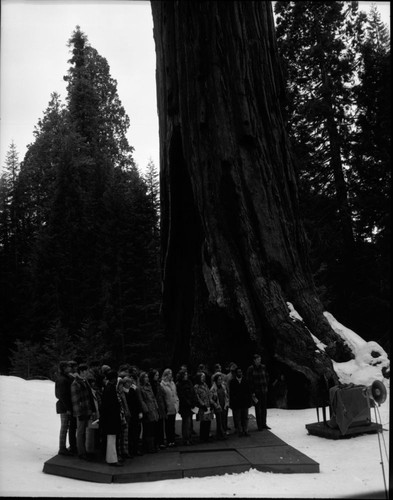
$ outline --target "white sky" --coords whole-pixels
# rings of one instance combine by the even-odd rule
[[[119,0],[1,0],[1,94],[0,171],[4,164],[5,156],[13,139],[21,162],[26,152],[26,146],[33,141],[33,130],[48,105],[51,93],[57,91],[65,102],[66,87],[63,77],[68,72],[70,55],[67,42],[75,28],[79,24],[91,44],[109,63],[111,76],[117,80],[119,96],[131,122],[128,135],[129,143],[135,148],[134,158],[140,168],[144,170],[150,158],[159,166],[159,152],[158,121],[156,104],[155,55],[150,1]],[[376,2],[384,22],[390,27],[390,2]],[[363,10],[369,11],[371,2],[359,2]]]
[[[101,0],[1,0],[1,166],[3,166],[6,152],[14,139],[21,161],[26,151],[26,146],[33,141],[33,129],[49,103],[51,93],[55,91],[61,95],[64,103],[66,95],[66,82],[62,81],[69,67],[70,54],[67,43],[77,24],[87,36],[91,44],[109,63],[111,76],[117,80],[118,95],[130,119],[129,142],[135,149],[134,158],[140,168],[144,169],[151,157],[158,168],[159,162],[158,117],[156,108],[155,53],[151,9],[149,1]]]

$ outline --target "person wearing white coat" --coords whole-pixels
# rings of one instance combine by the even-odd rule
[[[175,446],[175,427],[176,415],[179,410],[179,398],[178,398],[176,386],[173,380],[172,370],[168,368],[164,370],[162,375],[161,386],[163,389],[165,397],[166,414],[165,425],[165,431],[167,443],[167,446],[171,447]]]

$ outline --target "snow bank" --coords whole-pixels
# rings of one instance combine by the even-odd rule
[[[199,478],[189,478],[137,483],[117,483],[107,484],[81,481],[43,473],[43,463],[55,455],[58,449],[58,440],[60,421],[55,409],[54,383],[50,381],[34,380],[27,381],[14,376],[0,376],[0,497],[12,497],[139,498],[325,498],[344,498],[350,496],[354,498],[384,498],[384,482],[378,435],[366,434],[349,439],[333,440],[308,435],[305,425],[316,421],[315,409],[288,410],[268,408],[268,422],[274,434],[320,464],[320,473],[308,473],[278,474],[258,471],[254,469],[237,474]],[[389,390],[388,398],[379,410],[381,422],[386,431],[380,436],[385,444],[389,443]],[[388,474],[387,447],[383,446],[383,462]],[[194,422],[197,433],[199,424]],[[254,415],[254,407],[249,412]]]
[[[350,348],[356,358],[347,362],[339,363],[333,362],[333,366],[341,383],[351,383],[365,385],[370,385],[375,380],[381,381],[387,386],[389,386],[389,380],[384,377],[382,369],[390,367],[390,362],[387,354],[383,348],[376,342],[372,341],[367,342],[354,332],[337,321],[332,314],[325,312],[324,314],[332,328],[344,341]]]
[[[338,376],[341,383],[346,384],[352,383],[358,385],[371,385],[373,381],[378,380],[382,382],[389,388],[389,379],[385,378],[382,371],[383,368],[390,369],[390,363],[387,353],[377,342],[371,341],[367,342],[357,334],[337,321],[332,314],[328,312],[323,313],[332,328],[343,340],[346,345],[350,348],[355,357],[351,360],[347,362],[338,363],[332,360],[334,370]],[[289,310],[289,315],[293,321],[303,321],[303,319],[294,308],[290,302],[287,302]],[[324,350],[326,345],[319,340],[311,331],[310,334],[319,350]]]

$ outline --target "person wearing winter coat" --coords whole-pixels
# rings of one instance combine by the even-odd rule
[[[271,428],[267,425],[267,398],[269,377],[266,370],[266,366],[262,363],[260,354],[255,354],[253,357],[253,363],[247,370],[247,379],[249,383],[252,395],[253,403],[255,407],[255,413],[258,430],[261,431]]]
[[[223,379],[222,373],[216,372],[212,378],[212,386],[210,390],[214,409],[214,413],[216,417],[216,437],[221,440],[226,438],[224,427],[224,418],[229,406],[229,397],[227,389]]]
[[[177,393],[176,386],[173,380],[173,376],[172,371],[169,367],[163,371],[160,385],[164,391],[165,402],[166,408],[165,427],[165,431],[167,443],[168,446],[171,447],[175,446],[175,431],[176,415],[179,410],[179,399]]]
[[[243,375],[242,369],[238,367],[235,373],[235,377],[229,382],[229,405],[233,413],[234,424],[239,436],[249,436],[248,429],[248,410],[252,404],[251,391],[247,379]]]
[[[55,395],[58,401],[56,403],[56,411],[60,416],[59,450],[57,454],[64,455],[72,455],[71,449],[76,450],[76,437],[69,432],[72,415],[71,386],[73,379],[70,375],[71,367],[68,361],[60,361],[58,369],[59,373],[55,383]],[[67,449],[66,445],[67,433],[71,450]]]
[[[194,383],[196,382],[196,378],[198,374],[198,373],[203,372],[205,375],[205,382],[210,388],[211,382],[211,376],[209,371],[207,367],[204,363],[200,363],[197,368],[196,376],[194,378]]]
[[[102,396],[100,422],[100,426],[102,431],[102,435],[106,437],[106,454],[105,452],[106,463],[113,466],[118,466],[123,465],[122,461],[117,452],[117,440],[121,433],[121,419],[120,414],[121,408],[116,386],[118,378],[116,370],[111,370],[106,373],[106,384]]]
[[[103,446],[101,435],[99,430],[99,426],[91,426],[89,425],[95,421],[95,425],[100,417],[101,406],[102,396],[102,389],[98,386],[96,377],[90,367],[89,372],[87,379],[93,397],[94,405],[94,421],[91,417],[89,421],[86,432],[86,449],[88,456],[90,452],[92,456],[97,450]]]
[[[197,405],[199,409],[196,419],[200,422],[200,442],[207,442],[209,438],[211,423],[213,416],[212,410],[213,404],[210,391],[208,386],[205,381],[206,377],[205,372],[198,372],[195,378],[196,383],[195,383],[194,387],[197,398],[198,403]]]
[[[193,408],[197,406],[198,402],[193,384],[189,377],[188,371],[182,370],[177,375],[177,382],[176,386],[179,399],[179,412],[182,418],[182,437],[184,446],[192,444],[191,441]]]
[[[150,383],[157,402],[158,408],[159,418],[156,424],[155,429],[155,440],[156,446],[162,449],[166,449],[165,440],[165,430],[166,406],[164,389],[161,386],[160,381],[161,383],[159,371],[156,369],[151,369],[148,374]]]
[[[117,452],[121,459],[125,460],[126,458],[130,458],[129,452],[129,448],[128,437],[129,431],[130,413],[127,402],[126,395],[129,391],[128,384],[131,379],[127,379],[127,377],[118,377],[116,386],[117,394],[120,405],[120,409],[121,431],[117,440]]]
[[[142,410],[142,398],[138,378],[139,378],[137,370],[135,367],[130,369],[129,376],[130,381],[125,382],[129,390],[126,394],[126,398],[130,415],[128,439],[128,451],[130,456],[142,455],[139,445],[140,437],[142,426],[143,411]]]
[[[141,372],[139,378],[140,389],[141,393],[143,417],[142,424],[143,429],[142,432],[142,441],[144,450],[149,453],[153,453],[157,451],[155,440],[155,430],[156,424],[159,418],[158,405],[151,386],[147,372]]]
[[[228,371],[229,370],[227,374],[223,375],[223,380],[225,383],[228,389],[228,395],[230,392],[229,388],[230,386],[230,381],[235,378],[236,375],[237,365],[235,362],[230,362],[228,367]]]
[[[78,364],[77,373],[71,385],[71,397],[73,408],[73,413],[77,419],[77,430],[76,435],[78,456],[83,459],[87,460],[91,457],[87,454],[86,447],[86,432],[90,416],[94,419],[96,418],[95,411],[95,405],[91,389],[87,379],[89,372],[88,364],[83,363],[79,365]]]

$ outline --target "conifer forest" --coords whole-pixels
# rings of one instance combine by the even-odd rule
[[[48,104],[34,129],[34,139],[21,159],[15,143],[10,143],[0,182],[0,286],[1,374],[53,378],[59,358],[113,365],[127,362],[143,368],[218,363],[226,364],[236,357],[241,364],[258,351],[277,361],[276,368],[317,372],[314,364],[302,358],[307,345],[306,334],[298,324],[293,332],[283,319],[286,302],[292,302],[311,330],[328,345],[332,360],[346,360],[350,356],[331,334],[320,313],[329,310],[340,322],[367,340],[374,340],[390,353],[390,239],[391,125],[390,34],[374,5],[367,15],[358,9],[358,2],[269,2],[151,2],[157,60],[157,92],[160,133],[160,166],[150,162],[142,173],[133,158],[133,148],[126,135],[132,121],[125,112],[108,62],[89,42],[88,35],[78,25],[68,39],[69,55],[65,101],[55,92],[48,96]]]

